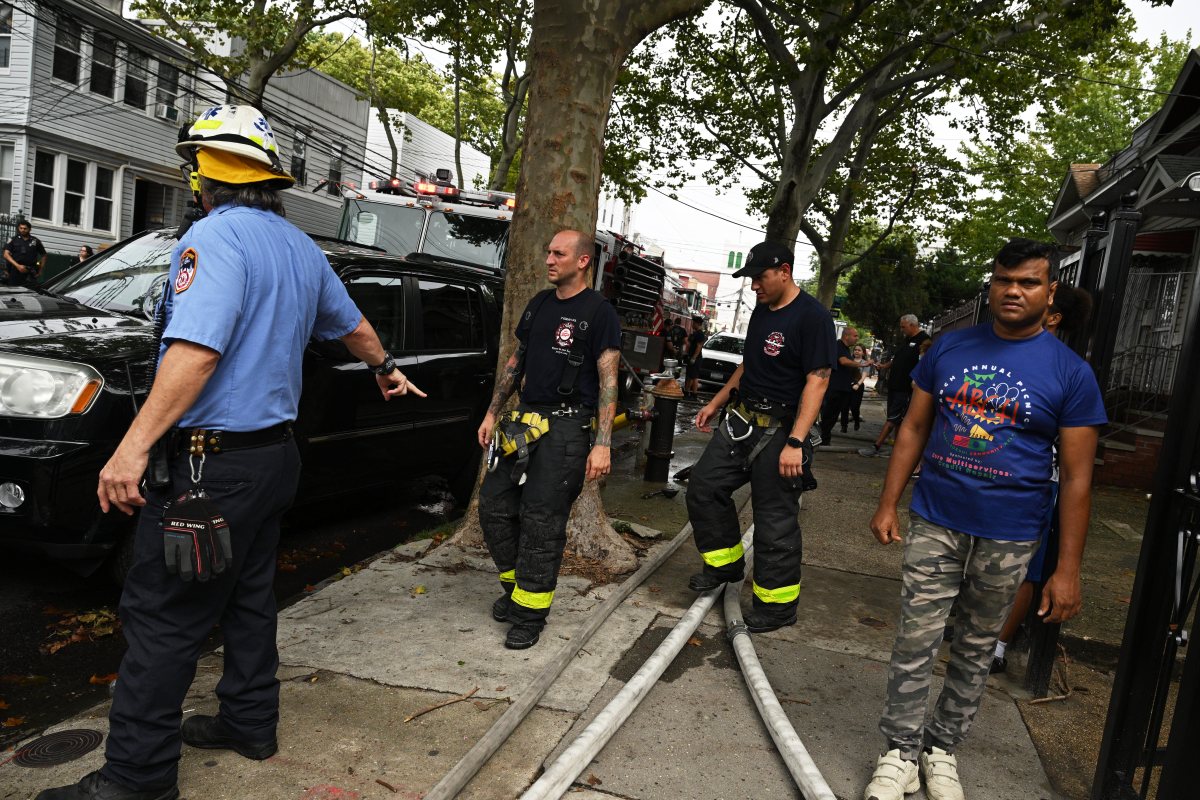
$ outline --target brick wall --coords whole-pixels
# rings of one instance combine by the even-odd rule
[[[1105,463],[1096,466],[1093,480],[1095,484],[1124,487],[1150,491],[1158,464],[1158,458],[1162,443],[1162,438],[1135,434],[1131,443],[1137,448],[1133,451],[1122,450],[1101,446],[1097,454]]]

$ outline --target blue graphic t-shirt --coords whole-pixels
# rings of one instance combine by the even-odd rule
[[[1102,425],[1108,420],[1092,368],[1052,334],[1044,332],[1025,340],[1000,339],[988,323],[941,336],[911,374],[916,386],[934,396],[936,417],[924,454],[922,471],[913,494],[911,510],[937,525],[985,538],[1018,541],[1037,540],[1045,528],[1053,505],[1052,448],[1060,428]]]

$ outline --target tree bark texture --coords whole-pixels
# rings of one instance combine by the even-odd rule
[[[565,229],[595,231],[605,128],[617,75],[630,52],[649,33],[675,19],[703,9],[710,0],[671,0],[650,4],[635,0],[536,0],[529,53],[529,107],[508,253],[499,370],[514,350],[516,322],[530,299],[546,285],[545,248],[555,233]],[[637,566],[632,550],[610,527],[595,481],[588,481],[576,503],[568,527],[568,548],[578,556],[601,560],[608,571],[617,575]],[[477,510],[474,518],[468,513],[452,541],[464,545],[478,529]]]

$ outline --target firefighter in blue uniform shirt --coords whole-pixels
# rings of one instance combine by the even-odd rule
[[[749,276],[758,301],[747,328],[743,361],[726,384],[696,416],[697,428],[708,433],[724,408],[717,430],[690,474],[687,501],[689,516],[704,566],[688,583],[694,591],[706,591],[743,578],[745,563],[732,492],[750,481],[754,518],[753,609],[743,617],[750,632],[770,631],[796,622],[801,568],[801,532],[797,521],[801,491],[812,487],[810,430],[820,410],[834,361],[834,324],[828,310],[797,286],[792,278],[793,253],[782,245],[765,241],[751,249],[747,263],[733,277]]]
[[[504,593],[492,606],[494,620],[512,623],[504,645],[513,650],[536,645],[549,613],[566,541],[566,526],[572,505],[586,479],[593,480],[609,473],[612,422],[615,414],[621,326],[614,307],[586,283],[595,245],[592,236],[568,229],[555,235],[547,248],[548,281],[556,288],[536,294],[522,315],[515,332],[520,345],[498,377],[491,404],[477,435],[481,446],[488,449],[494,437],[520,443],[518,449],[507,457],[489,457],[490,471],[480,489],[480,521],[487,547],[498,569]],[[501,418],[501,410],[514,391],[520,390],[519,409]],[[593,416],[596,420],[595,445],[589,445]]]
[[[372,367],[385,400],[409,393],[424,396],[396,367],[312,239],[284,220],[279,192],[294,182],[281,168],[272,131],[260,112],[248,106],[221,106],[207,110],[184,135],[178,148],[196,174],[192,185],[207,212],[178,242],[159,314],[165,322],[156,377],[142,409],[100,476],[97,496],[104,511],[142,509],[136,533],[134,559],[119,606],[128,648],[120,667],[111,710],[105,765],[74,785],[42,791],[37,800],[167,800],[178,797],[177,770],[181,742],[201,748],[231,749],[251,759],[264,759],[275,753],[278,710],[276,608],[272,590],[280,519],[294,497],[301,465],[291,430],[301,389],[302,354],[309,339],[342,339],[353,354]],[[224,674],[217,688],[219,714],[182,717],[181,709],[205,638],[218,621],[224,637]],[[192,493],[201,491],[221,522],[188,539],[193,548],[181,553],[169,530]],[[153,445],[167,442],[169,480],[163,488],[138,489]]]

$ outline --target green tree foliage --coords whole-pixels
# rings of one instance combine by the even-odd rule
[[[931,256],[923,260],[921,267],[921,281],[926,293],[927,304],[914,312],[923,320],[931,320],[945,310],[951,309],[978,295],[982,288],[983,280],[988,269],[987,262],[968,261],[957,249],[948,248],[937,251]]]
[[[378,25],[392,30],[409,17],[407,0],[324,0],[319,5],[311,0],[253,0],[248,4],[239,0],[133,0],[132,9],[144,17],[160,20],[165,24],[155,32],[183,43],[191,52],[194,58],[224,82],[230,99],[253,104],[261,108],[266,87],[273,76],[292,66],[310,33],[332,23],[351,18],[367,20],[378,19]],[[234,45],[228,55],[220,44],[231,39]]]
[[[1025,135],[999,137],[966,148],[967,173],[978,177],[977,191],[945,226],[943,236],[961,250],[964,260],[986,265],[1002,243],[1012,236],[1048,239],[1047,220],[1070,164],[1102,164],[1129,143],[1134,129],[1160,108],[1169,91],[1189,51],[1187,38],[1175,41],[1164,36],[1156,43],[1137,41],[1124,29],[1114,34],[1111,47],[1077,66],[1078,79],[1062,81],[1039,100],[1035,121]]]
[[[922,272],[918,264],[916,240],[910,231],[897,231],[870,254],[860,261],[849,279],[846,302],[843,309],[846,315],[862,324],[889,347],[894,348],[900,337],[897,322],[903,314],[918,313],[928,305],[928,297]]]
[[[639,133],[641,170],[664,170],[669,186],[693,179],[689,161],[703,160],[708,182],[721,186],[744,170],[757,177],[759,185],[749,187],[752,210],[767,213],[767,238],[790,243],[803,233],[822,253],[821,300],[830,302],[838,273],[850,266],[844,256],[855,218],[912,219],[920,213],[936,217],[962,180],[945,174],[954,167],[934,143],[923,120],[950,101],[958,104],[958,123],[966,130],[1013,129],[1029,96],[1047,92],[1081,52],[1091,51],[1116,26],[1129,23],[1121,0],[1029,0],[1018,5],[1002,0],[946,0],[933,5],[921,0],[855,0],[831,5],[827,0],[735,0],[706,17],[683,20],[653,40],[630,68],[640,73],[617,107]],[[681,160],[663,143],[681,142]]]

